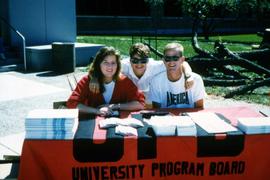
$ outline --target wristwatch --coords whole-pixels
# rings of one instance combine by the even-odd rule
[[[120,103],[116,104],[113,104],[113,110],[120,110]]]

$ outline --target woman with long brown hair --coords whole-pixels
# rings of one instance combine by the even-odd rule
[[[130,79],[120,73],[121,66],[120,59],[120,53],[112,47],[102,47],[98,52],[93,62],[90,67],[88,75],[83,77],[78,83],[75,89],[72,93],[67,102],[67,108],[78,108],[80,112],[90,113],[105,116],[111,114],[113,110],[139,110],[144,108],[144,96],[133,83]],[[98,94],[94,93],[89,90],[89,82],[93,77],[97,78],[100,89],[100,91]]]

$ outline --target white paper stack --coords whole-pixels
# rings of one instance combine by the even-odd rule
[[[234,127],[230,124],[221,119],[221,118],[214,113],[210,112],[196,112],[192,113],[188,113],[188,116],[190,116],[194,122],[207,132],[210,133],[223,133],[237,131],[237,128]]]
[[[177,135],[180,136],[196,136],[197,134],[196,124],[195,124],[189,116],[178,116],[177,127]]]
[[[255,117],[251,118],[238,118],[238,125],[237,123],[238,128],[245,132],[247,134],[261,134],[270,133],[270,117]]]
[[[172,116],[151,116],[151,118],[149,120],[145,119],[143,120],[147,123],[152,127],[154,131],[157,136],[175,136],[176,132],[176,126],[171,119]]]
[[[101,120],[100,120],[99,124],[100,128],[107,128],[114,127],[120,125],[125,126],[129,126],[135,128],[143,127],[143,123],[141,121],[134,118],[126,118],[122,119],[113,117],[109,118],[108,118]]]
[[[122,119],[114,117],[110,117],[112,118],[107,118],[99,121],[99,127],[103,129],[106,128],[115,127],[115,133],[120,135],[127,136],[138,136],[136,127],[137,128],[142,127],[144,126],[142,122],[141,121],[134,118],[126,118]]]
[[[196,136],[196,126],[194,122],[192,121],[190,117],[184,116],[152,116],[150,119],[150,120],[145,119],[144,121],[148,123],[152,127],[154,131],[157,136],[176,136],[174,135],[183,136]]]
[[[29,112],[25,120],[26,139],[73,139],[74,136],[78,126],[78,109],[37,109]]]
[[[120,135],[127,136],[138,136],[137,129],[130,126],[128,126],[118,125],[117,127],[116,125],[115,132],[115,133]]]

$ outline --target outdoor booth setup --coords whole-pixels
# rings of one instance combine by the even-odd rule
[[[117,127],[109,127],[103,130],[101,127],[104,118],[80,114],[78,124],[74,136],[65,136],[65,134],[44,139],[27,137],[24,141],[21,158],[19,174],[19,179],[128,179],[222,179],[242,179],[246,180],[251,179],[269,179],[270,155],[269,156],[270,142],[270,134],[260,134],[256,133],[246,134],[235,126],[240,118],[259,118],[263,115],[254,111],[248,107],[231,107],[227,108],[197,109],[165,109],[170,113],[167,117],[183,115],[184,116],[191,111],[195,113],[210,112],[216,114],[223,120],[231,123],[236,130],[223,133],[209,133],[196,123],[196,128],[195,135],[180,134],[169,136],[164,134],[159,136],[153,127],[143,121],[148,118],[141,112],[120,112],[120,118],[127,118],[131,117],[143,123],[143,127],[136,128],[136,135],[127,136],[119,135]],[[66,128],[70,126],[63,122],[58,124]],[[43,137],[49,137],[49,134],[43,134]],[[202,117],[202,121],[208,121]],[[186,129],[186,132],[192,132]]]

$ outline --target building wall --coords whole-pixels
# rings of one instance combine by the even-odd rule
[[[2,0],[0,0],[0,14],[1,18],[0,23],[0,34],[6,44],[7,40],[8,42],[9,37],[8,36],[4,36],[8,34],[7,31],[6,27],[7,25],[2,21],[6,19],[5,17],[8,17],[7,8],[5,7],[8,7],[8,1]]]
[[[27,46],[32,45],[37,45],[50,44],[55,41],[68,42],[74,42],[76,39],[76,19],[75,0],[22,0],[9,0],[7,4],[5,4],[7,11],[6,15],[4,17],[14,28],[20,32],[25,36]],[[8,27],[7,34],[4,35],[9,38],[11,46],[19,46],[22,40],[11,30]],[[0,0],[5,1],[7,0]]]

